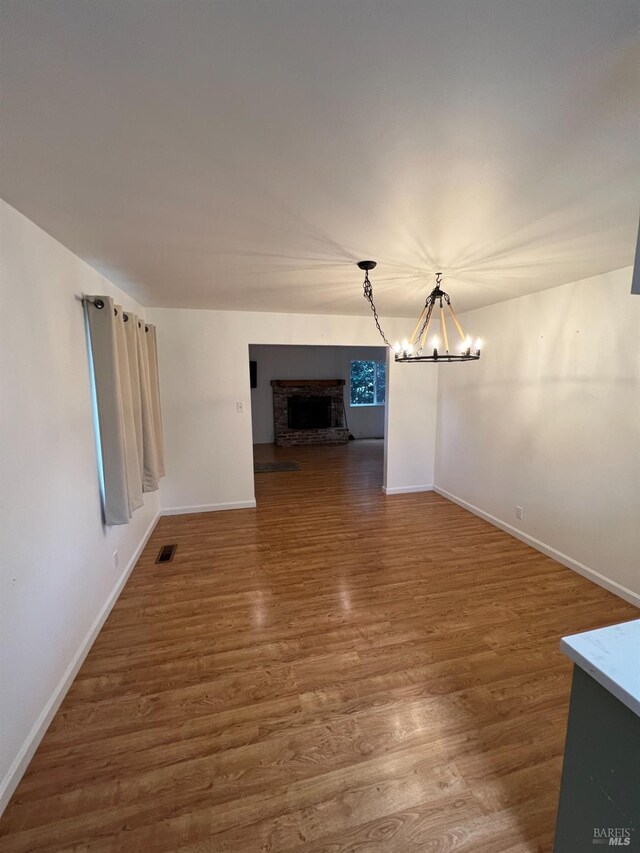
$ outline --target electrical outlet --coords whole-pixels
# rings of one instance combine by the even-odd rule
[[[238,401],[236,404],[237,409],[237,413],[244,413],[245,410],[243,401]]]
[[[113,554],[113,559],[114,567],[117,568],[119,564],[119,556],[118,551],[114,551]]]
[[[515,509],[515,515],[516,519],[521,520],[523,519],[523,508],[520,506],[516,506]]]

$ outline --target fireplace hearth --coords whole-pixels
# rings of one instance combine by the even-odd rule
[[[275,442],[277,446],[292,446],[302,444],[340,444],[348,442],[349,432],[345,425],[344,400],[344,380],[272,380]]]

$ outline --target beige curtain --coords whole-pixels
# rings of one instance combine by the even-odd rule
[[[130,517],[137,508],[143,506],[143,496],[136,436],[135,420],[130,368],[125,333],[125,327],[129,321],[129,314],[124,314],[121,305],[115,305],[113,317],[116,332],[117,354],[117,371],[119,376],[121,412],[123,425],[124,449],[124,457]]]
[[[149,365],[151,406],[153,417],[157,470],[157,477],[165,476],[163,435],[159,388],[157,345],[156,330],[155,326],[147,324],[146,328],[147,332],[145,336],[147,347]]]
[[[156,442],[156,433],[153,412],[151,381],[149,362],[149,348],[147,344],[148,337],[147,326],[139,319],[137,333],[137,341],[142,418],[143,456],[142,486],[144,492],[154,491],[158,489],[158,466]]]
[[[133,410],[140,483],[142,483],[143,473],[143,455],[142,404],[141,398],[138,350],[138,325],[140,321],[135,314],[128,312],[124,315],[126,319],[124,326],[131,388],[132,394]]]
[[[85,301],[97,405],[103,477],[105,522],[109,525],[128,523],[134,511],[143,505],[143,492],[156,491],[159,479],[164,473],[162,426],[158,380],[156,339],[155,328],[118,306],[108,296],[94,296]]]

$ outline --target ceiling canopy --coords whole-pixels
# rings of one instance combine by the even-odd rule
[[[2,0],[2,122],[1,193],[6,200],[146,305],[353,314],[367,314],[357,260],[372,257],[378,261],[375,280],[378,309],[382,315],[414,316],[435,271],[443,271],[459,312],[632,264],[640,194],[638,159],[639,68],[637,2],[631,0],[164,0]]]

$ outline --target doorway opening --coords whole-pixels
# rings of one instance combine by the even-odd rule
[[[344,471],[349,459],[367,459],[371,481],[378,489],[382,485],[386,412],[387,370],[387,351],[385,347],[260,345],[249,345],[253,453],[256,496],[260,501],[261,474],[298,474],[302,476],[319,466]],[[361,446],[365,441],[369,445],[365,454]]]

